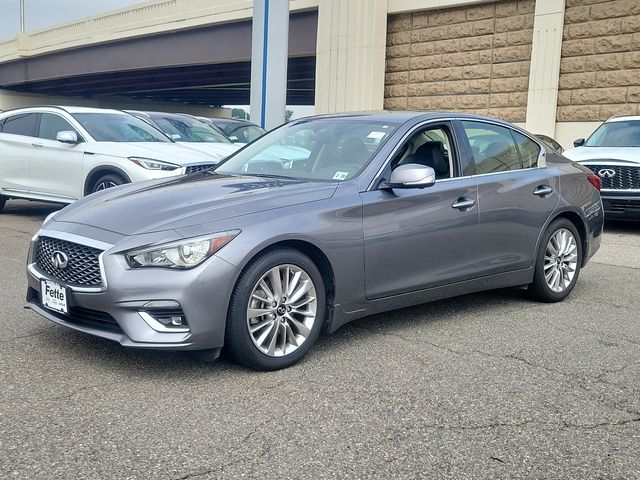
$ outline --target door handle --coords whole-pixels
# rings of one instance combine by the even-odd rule
[[[534,190],[533,194],[540,197],[546,197],[553,193],[553,189],[549,186],[545,185],[540,185]]]
[[[33,147],[38,147],[40,148],[44,146],[43,144],[33,143],[32,144]]]
[[[452,204],[452,208],[458,209],[463,212],[465,212],[469,210],[475,206],[476,204],[475,200],[469,198],[463,197],[462,197]]]

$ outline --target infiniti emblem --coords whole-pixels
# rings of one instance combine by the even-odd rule
[[[59,269],[65,269],[68,265],[69,257],[63,252],[58,250],[53,252],[51,259],[53,266]]]
[[[611,178],[615,176],[616,174],[615,170],[607,168],[608,169],[602,169],[598,171],[598,175],[602,178]]]

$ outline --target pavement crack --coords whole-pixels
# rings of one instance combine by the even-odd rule
[[[38,336],[48,332],[49,331],[54,328],[56,328],[54,326],[50,326],[42,329],[38,331],[16,336],[7,340],[2,340],[0,343],[8,343],[27,338]]]

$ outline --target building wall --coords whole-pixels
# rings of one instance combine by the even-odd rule
[[[535,0],[508,0],[454,8],[423,11],[388,16],[387,57],[385,81],[385,108],[392,110],[451,110],[493,115],[515,122],[525,122],[535,5]]]
[[[616,114],[640,114],[640,0],[566,0],[558,96],[557,121],[564,122],[602,121]]]

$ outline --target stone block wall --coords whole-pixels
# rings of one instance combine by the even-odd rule
[[[566,0],[558,96],[557,122],[603,121],[615,114],[640,114],[640,0]]]
[[[385,88],[385,110],[440,110],[459,111],[491,115],[515,122],[525,122],[535,3],[535,0],[508,0],[464,7],[433,10],[388,16]]]

